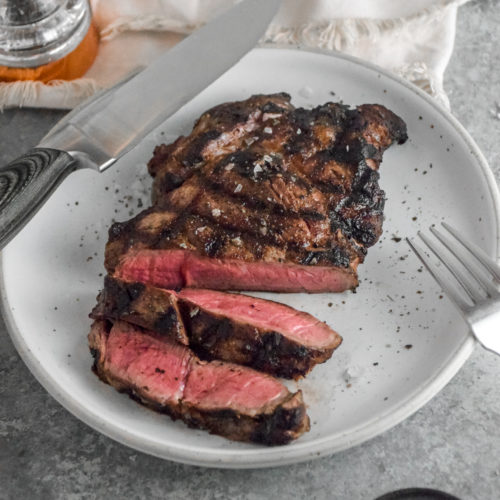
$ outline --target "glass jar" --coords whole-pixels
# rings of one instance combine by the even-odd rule
[[[61,59],[74,50],[82,41],[88,32],[91,21],[91,13],[88,0],[0,0],[0,65],[15,68],[31,68],[41,66]]]

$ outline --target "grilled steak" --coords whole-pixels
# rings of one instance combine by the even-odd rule
[[[185,343],[201,358],[207,360],[219,359],[249,366],[276,376],[288,378],[298,378],[310,371],[315,364],[323,362],[330,358],[334,349],[341,343],[341,337],[326,325],[310,315],[279,303],[238,294],[232,294],[207,290],[184,289],[178,292],[156,288],[139,283],[132,283],[106,277],[104,289],[99,295],[98,302],[90,316],[95,319],[125,320],[166,336],[174,335],[174,340],[179,340],[179,331],[184,335],[180,340]],[[178,309],[182,315],[182,321],[178,315]]]
[[[140,282],[128,283],[106,276],[104,280],[104,288],[98,296],[97,304],[89,315],[93,319],[98,320],[102,319],[123,320],[150,330],[161,336],[164,336],[188,346],[190,341],[178,307],[178,301],[174,293],[146,286]]]
[[[292,107],[288,94],[254,96],[244,101],[223,104],[203,113],[189,136],[180,138],[171,145],[157,147],[148,168],[154,179],[153,198],[154,206],[127,222],[115,224],[111,227],[105,262],[108,272],[126,280],[141,281],[166,288],[186,287],[236,290],[301,291],[315,292],[338,291],[357,287],[357,265],[363,261],[367,248],[377,242],[382,230],[384,193],[378,186],[378,169],[384,151],[393,143],[402,143],[407,139],[405,122],[381,105],[363,105],[353,109],[341,104],[329,103],[310,110]]]
[[[89,344],[95,360],[94,370],[101,379],[118,390],[129,394],[132,398],[157,411],[168,414],[174,419],[181,419],[189,425],[235,440],[269,444],[285,444],[309,430],[309,422],[300,391],[292,394],[282,383],[271,377],[238,365],[216,361],[208,363],[201,361],[185,346],[123,322],[110,323],[105,321],[98,321],[93,324],[89,337]]]

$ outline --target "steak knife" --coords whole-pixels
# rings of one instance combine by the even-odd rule
[[[35,214],[66,176],[80,168],[90,168],[102,172],[131,150],[149,133],[224,73],[252,48],[256,45],[279,8],[281,0],[243,0],[227,11],[186,38],[137,74],[131,76],[125,81],[85,102],[67,115],[43,138],[39,145],[0,170],[0,249],[4,247]]]

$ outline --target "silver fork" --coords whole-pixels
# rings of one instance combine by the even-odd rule
[[[430,227],[430,232],[454,255],[454,259],[426,235],[419,231],[418,236],[448,270],[449,274],[444,272],[442,267],[433,263],[429,255],[412,239],[406,238],[409,245],[446,294],[460,310],[464,318],[468,323],[477,340],[487,349],[500,355],[500,268],[494,260],[487,256],[485,252],[475,245],[465,240],[456,229],[443,221],[442,225],[447,232],[447,237],[434,227]]]

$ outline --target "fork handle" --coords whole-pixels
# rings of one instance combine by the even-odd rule
[[[77,162],[70,154],[56,149],[44,148],[34,148],[19,158],[0,169],[0,250],[4,247],[26,224],[41,207],[64,178],[77,168]]]

